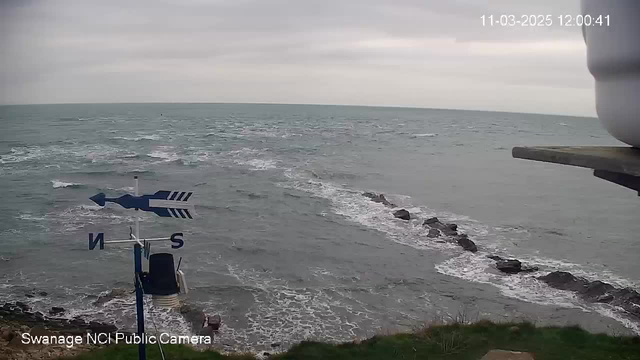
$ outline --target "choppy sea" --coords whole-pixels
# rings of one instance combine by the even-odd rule
[[[587,304],[569,292],[552,289],[534,277],[559,269],[619,286],[640,287],[638,199],[636,193],[593,177],[588,170],[514,159],[511,155],[512,146],[555,145],[616,145],[596,119],[529,114],[398,108],[292,105],[209,104],[116,104],[106,105],[0,106],[0,301],[24,300],[41,309],[60,304],[70,310],[68,316],[84,315],[132,328],[135,309],[133,296],[95,307],[92,303],[98,295],[117,287],[131,287],[133,266],[131,246],[111,245],[104,250],[87,250],[88,232],[104,232],[106,239],[127,238],[135,215],[140,217],[143,237],[160,237],[183,231],[186,246],[174,251],[167,244],[153,243],[152,252],[170,251],[181,260],[190,288],[187,300],[223,317],[224,323],[216,343],[228,349],[259,351],[276,342],[285,347],[304,339],[345,341],[390,330],[408,330],[425,322],[465,313],[469,317],[497,320],[526,320],[555,325],[577,324],[595,332],[640,333],[640,322],[605,304]],[[139,176],[141,194],[164,190],[192,191],[198,217],[193,220],[163,218],[110,204],[101,209],[88,198],[101,191],[112,197],[133,192],[133,175]],[[421,220],[433,216],[456,224],[478,244],[478,254],[427,238]],[[512,275],[499,274],[486,254],[514,257],[541,268],[539,273]],[[179,334],[189,333],[189,326],[181,316],[152,306],[148,301],[147,311],[161,330]],[[379,192],[417,217],[409,222],[395,219],[389,209],[360,195],[365,191]],[[44,297],[24,298],[33,289],[50,293]]]

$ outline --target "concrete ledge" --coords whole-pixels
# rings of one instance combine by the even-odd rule
[[[550,146],[546,147],[514,147],[512,151],[513,158],[517,158],[582,167],[597,170],[603,170],[614,173],[618,173],[636,177],[640,177],[640,149],[629,147],[609,147],[587,146]]]

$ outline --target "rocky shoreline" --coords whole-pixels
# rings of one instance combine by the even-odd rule
[[[0,360],[11,360],[54,359],[64,356],[73,356],[99,347],[99,345],[82,343],[69,347],[62,344],[48,345],[24,344],[22,334],[27,333],[34,337],[80,336],[86,340],[86,333],[104,333],[112,335],[119,329],[114,325],[95,321],[88,321],[81,317],[76,317],[69,319],[56,316],[66,311],[60,307],[52,307],[48,315],[38,311],[33,311],[30,306],[20,301],[5,303],[0,309]]]
[[[126,336],[133,335],[133,331],[129,329],[119,329],[115,324],[90,320],[83,316],[65,317],[68,312],[65,308],[58,306],[52,306],[47,312],[37,311],[24,301],[5,302],[0,308],[0,360],[20,360],[53,359],[65,356],[73,356],[106,345],[86,344],[87,334],[105,334],[102,339],[106,340],[107,335],[114,340],[116,332]],[[183,303],[176,311],[184,317],[192,326],[192,334],[214,336],[223,322],[219,315],[208,316],[198,307]],[[63,344],[23,344],[23,336],[26,332],[35,337],[73,337],[80,336],[83,343],[68,347]],[[114,289],[101,295],[93,302],[94,306],[99,307],[114,299],[127,297],[134,289]],[[25,294],[26,299],[31,298],[36,294],[41,297],[49,295],[43,291],[38,293],[34,291]]]
[[[575,293],[583,300],[590,303],[597,303],[608,304],[622,309],[633,318],[640,320],[640,293],[630,288],[617,288],[610,284],[598,280],[592,281],[574,275],[568,272],[555,271],[546,275],[538,276],[537,279],[556,289],[571,291]],[[441,222],[438,218],[433,217],[423,220],[422,225],[427,231],[425,238],[433,241],[454,243],[466,250],[474,253],[478,252],[478,246],[466,234],[458,232],[457,224]],[[540,271],[538,266],[523,264],[519,259],[509,259],[496,255],[487,255],[487,257],[495,261],[495,268],[507,276],[512,276],[522,273],[531,273]],[[402,208],[398,209],[396,205],[387,199],[384,194],[377,194],[373,192],[366,192],[361,195],[374,202],[382,204],[392,210],[391,214],[396,218],[405,221],[418,219],[407,210]]]

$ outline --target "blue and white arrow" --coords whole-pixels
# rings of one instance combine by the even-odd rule
[[[150,195],[135,196],[128,194],[115,198],[107,198],[104,193],[99,193],[89,198],[100,206],[105,206],[106,201],[116,203],[127,209],[135,208],[144,211],[153,212],[159,216],[164,217],[170,217],[186,219],[192,219],[196,215],[194,206],[188,202],[193,193],[189,192],[171,191],[162,190]]]

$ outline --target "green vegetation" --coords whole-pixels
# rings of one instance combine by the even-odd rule
[[[351,342],[337,345],[315,342],[303,342],[291,348],[288,352],[272,356],[276,360],[311,360],[322,359],[339,360],[354,359],[381,360],[398,359],[415,360],[419,359],[440,360],[478,360],[491,349],[499,349],[529,352],[534,354],[536,360],[594,360],[598,359],[617,360],[640,360],[640,337],[627,337],[588,333],[578,327],[546,327],[538,328],[529,323],[494,324],[485,320],[471,325],[458,324],[431,326],[408,333],[378,336],[359,342]],[[249,355],[230,355],[226,356],[213,352],[199,352],[185,346],[163,346],[169,360],[205,359],[249,360],[254,358]],[[72,358],[75,360],[96,360],[109,359],[120,360],[137,359],[137,348],[133,346],[113,346]],[[149,347],[149,359],[160,359],[157,347]]]

